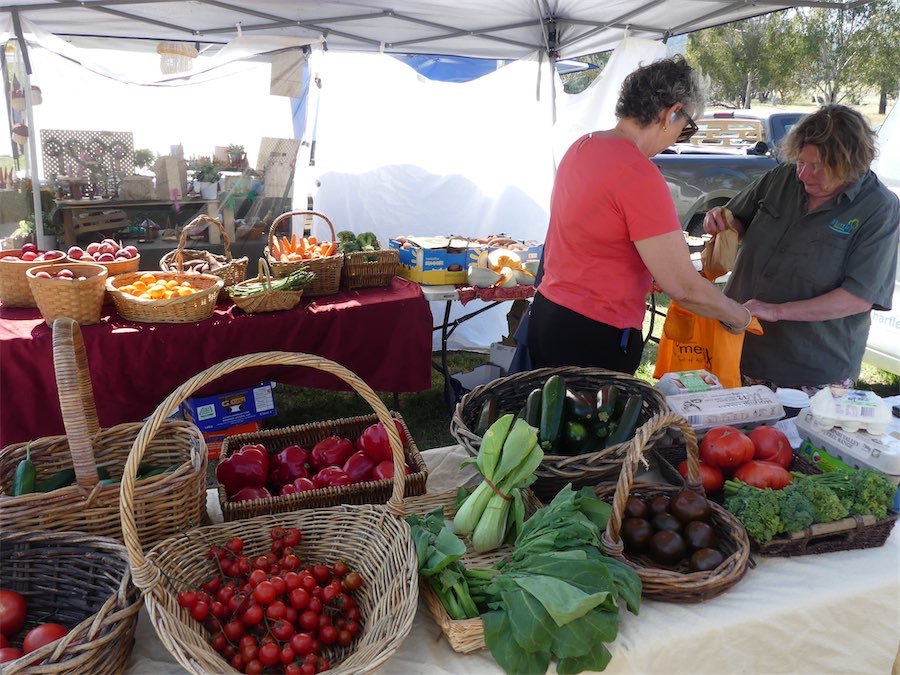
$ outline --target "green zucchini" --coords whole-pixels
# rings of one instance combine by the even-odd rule
[[[592,396],[584,392],[570,389],[567,389],[566,394],[565,408],[566,418],[569,420],[578,421],[586,425],[590,425],[594,420],[596,413],[596,407]]]
[[[35,491],[44,493],[49,492],[72,485],[74,483],[76,476],[74,469],[66,469],[57,472],[42,481],[38,482],[35,487]]]
[[[547,379],[542,388],[541,403],[541,415],[539,431],[539,441],[542,448],[545,452],[552,454],[557,450],[562,433],[564,417],[566,390],[566,383],[560,375],[552,375]]]
[[[585,444],[589,439],[589,432],[588,428],[583,422],[576,420],[567,420],[564,425],[563,448],[566,454],[575,455],[582,453]]]
[[[618,386],[614,384],[605,384],[597,391],[596,402],[597,420],[601,422],[607,422],[614,418],[617,402],[621,395],[621,392]]]
[[[34,465],[30,459],[30,444],[26,449],[26,457],[19,462],[14,473],[12,496],[19,496],[35,492],[36,474],[36,470]]]
[[[617,420],[615,430],[611,432],[607,439],[606,446],[609,447],[626,441],[632,438],[634,435],[639,423],[643,399],[641,395],[637,394],[631,394],[627,398],[622,414]]]
[[[535,428],[540,428],[541,412],[541,407],[542,389],[539,387],[532,390],[529,394],[526,400],[525,411],[525,421],[531,426]]]
[[[490,397],[483,402],[480,409],[478,418],[475,429],[476,435],[483,437],[492,424],[497,420],[499,413],[498,402],[494,397]]]

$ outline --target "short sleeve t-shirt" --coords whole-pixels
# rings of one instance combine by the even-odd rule
[[[600,322],[619,328],[642,328],[646,298],[653,281],[633,242],[681,229],[669,189],[659,169],[629,140],[588,134],[574,143],[565,154],[558,169],[551,200],[551,217],[545,245],[544,276],[540,286],[540,293],[553,302]]]

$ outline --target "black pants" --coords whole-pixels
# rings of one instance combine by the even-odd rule
[[[571,366],[586,367],[600,367],[633,375],[640,363],[643,346],[641,330],[636,328],[620,329],[594,320],[550,301],[537,292],[532,303],[529,320],[527,343],[534,368]]]

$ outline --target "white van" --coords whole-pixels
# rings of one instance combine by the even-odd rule
[[[898,236],[898,268],[896,272],[892,306],[890,311],[875,311],[871,313],[872,321],[864,361],[876,367],[900,375],[900,236]],[[900,197],[900,104],[896,103],[878,131],[878,140],[879,154],[872,167],[881,181]]]

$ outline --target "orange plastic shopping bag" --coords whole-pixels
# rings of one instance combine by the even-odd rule
[[[724,388],[741,387],[740,364],[744,335],[729,333],[717,320],[699,316],[672,301],[668,309],[659,346],[658,355],[653,376],[658,379],[667,373],[703,369],[717,376]],[[754,317],[747,330],[756,334],[763,332],[758,320]]]

